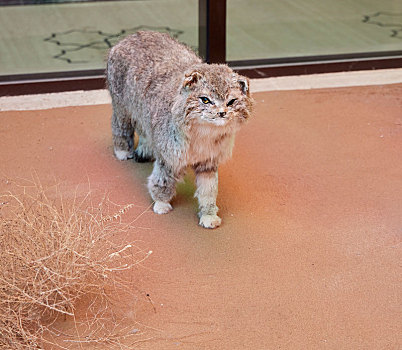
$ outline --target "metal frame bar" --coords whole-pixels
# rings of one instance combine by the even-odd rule
[[[16,75],[0,76],[0,96],[24,95],[29,94],[35,94],[55,92],[71,91],[78,90],[92,90],[105,88],[106,84],[104,70],[69,71],[65,72],[41,73]]]
[[[224,63],[226,59],[226,0],[199,0],[199,54],[207,63]]]
[[[300,57],[294,57],[260,60],[229,61],[228,65],[237,71],[251,78],[259,78],[289,75],[298,75],[335,72],[379,69],[402,68],[402,51],[363,53]]]
[[[39,0],[0,0],[0,6],[14,6],[35,5],[41,5],[60,4],[73,3],[90,2],[111,1],[116,1],[114,0],[74,0],[59,2],[56,0],[47,0],[49,1]],[[118,0],[121,1],[142,1],[140,0]]]

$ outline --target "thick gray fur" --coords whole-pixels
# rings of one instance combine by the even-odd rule
[[[198,199],[200,224],[205,227],[212,228],[219,226],[222,220],[217,216],[216,198],[218,190],[218,165],[228,159],[231,155],[236,131],[250,116],[252,105],[248,79],[235,73],[227,65],[205,64],[192,50],[165,34],[154,32],[138,32],[125,38],[110,50],[107,66],[107,81],[113,104],[112,129],[115,156],[121,160],[135,157],[137,161],[155,160],[153,172],[148,179],[148,188],[154,203],[154,211],[159,214],[166,213],[172,209],[170,202],[175,194],[176,181],[180,180],[188,167],[192,167],[196,175],[197,190],[195,195]],[[133,139],[134,131],[139,135],[139,142],[135,152]]]

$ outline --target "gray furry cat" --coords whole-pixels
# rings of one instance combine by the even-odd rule
[[[236,131],[250,116],[252,101],[250,96],[248,79],[235,73],[227,65],[206,64],[191,50],[166,34],[154,32],[138,32],[125,38],[110,50],[107,65],[107,81],[113,105],[112,126],[114,152],[117,158],[121,160],[132,158],[139,162],[155,160],[152,174],[148,177],[148,188],[154,203],[153,209],[155,213],[162,214],[169,212],[172,208],[170,202],[175,194],[176,182],[182,178],[187,168],[191,167],[195,170],[197,190],[195,194],[199,203],[199,225],[208,228],[215,228],[221,224],[221,220],[217,215],[216,199],[218,190],[218,165],[228,159],[231,155]],[[135,152],[133,137],[135,131],[139,136],[139,142]]]

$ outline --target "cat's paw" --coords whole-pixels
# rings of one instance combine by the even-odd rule
[[[168,203],[160,201],[155,201],[153,208],[153,211],[158,214],[165,214],[169,212],[173,209],[170,203]]]
[[[211,229],[215,228],[221,225],[221,219],[219,216],[215,215],[203,215],[200,217],[199,224],[200,226]]]
[[[133,152],[122,150],[114,149],[114,153],[117,159],[121,160],[121,161],[133,158]]]

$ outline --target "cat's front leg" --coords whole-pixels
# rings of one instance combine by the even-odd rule
[[[215,228],[221,225],[221,218],[217,215],[218,209],[216,205],[216,200],[218,192],[218,174],[217,170],[207,170],[199,171],[198,172],[196,168],[196,181],[197,189],[195,195],[197,197],[199,204],[199,225],[200,225],[206,228]]]
[[[153,208],[154,212],[158,214],[165,214],[172,210],[172,207],[170,203],[171,200],[175,194],[176,181],[169,167],[168,167],[161,161],[157,159],[154,163],[153,173],[148,177],[148,188],[152,198],[155,202]]]

